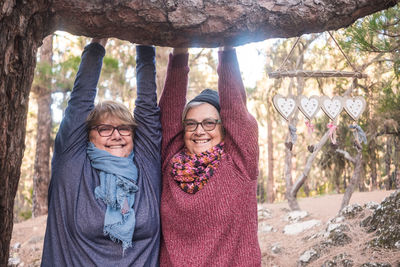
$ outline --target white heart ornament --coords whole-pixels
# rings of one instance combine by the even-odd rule
[[[273,97],[273,102],[274,106],[280,114],[285,120],[288,120],[294,112],[297,106],[297,104],[295,98],[293,97],[287,96],[289,97],[283,97],[282,95],[278,94]]]
[[[346,97],[344,100],[344,108],[345,110],[353,120],[357,120],[363,112],[364,111],[366,106],[366,102],[364,98],[360,96],[356,96],[358,97]]]
[[[308,120],[312,120],[312,119],[320,109],[319,97],[314,95],[309,98],[308,98],[305,96],[301,95],[298,100],[298,107],[300,111],[301,111]]]
[[[342,112],[343,108],[343,106],[342,97],[338,96],[334,96],[331,100],[329,97],[325,96],[321,96],[320,99],[321,108],[330,119],[333,120]]]

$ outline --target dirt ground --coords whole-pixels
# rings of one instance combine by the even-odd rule
[[[334,194],[315,197],[298,199],[301,210],[309,212],[309,216],[304,220],[318,220],[322,223],[310,229],[295,235],[288,235],[283,233],[283,227],[289,223],[283,219],[289,211],[287,202],[268,204],[263,204],[262,207],[267,209],[272,217],[260,220],[260,223],[265,223],[273,227],[271,232],[259,232],[259,238],[262,254],[263,266],[270,267],[293,267],[298,266],[298,261],[303,252],[318,242],[318,239],[308,239],[315,233],[323,231],[326,227],[326,223],[336,215],[339,209],[343,195]],[[40,264],[43,240],[46,224],[46,216],[41,216],[14,225],[10,251],[10,256],[19,262],[18,266],[39,266]],[[343,247],[338,247],[330,250],[328,254],[321,256],[320,259],[307,266],[321,266],[326,261],[342,253],[346,253],[353,256],[354,266],[359,266],[363,263],[369,262],[384,263],[389,263],[392,267],[396,267],[400,266],[400,250],[394,251],[376,251],[366,250],[363,244],[369,237],[359,226],[355,225],[351,230],[352,243]],[[385,197],[390,195],[393,191],[383,191],[363,192],[355,192],[351,199],[350,204],[356,203],[362,205],[372,201],[379,204]],[[278,246],[280,251],[272,251],[273,246]]]

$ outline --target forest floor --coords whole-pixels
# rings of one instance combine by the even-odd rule
[[[307,211],[308,215],[306,220],[319,220],[321,223],[313,227],[298,234],[289,235],[282,232],[286,224],[290,224],[283,218],[288,214],[289,210],[287,202],[276,203],[272,204],[263,204],[262,208],[267,210],[270,216],[260,219],[260,223],[267,224],[272,227],[273,231],[259,231],[259,238],[262,254],[263,266],[270,267],[291,267],[299,266],[298,261],[303,252],[312,247],[319,240],[307,238],[314,234],[325,230],[328,221],[336,216],[340,207],[343,195],[339,194],[328,195],[306,198],[302,198],[298,201],[302,211]],[[46,224],[46,216],[41,216],[14,225],[11,243],[10,255],[16,262],[15,266],[39,266],[40,264],[43,240]],[[342,253],[353,254],[353,258],[354,266],[359,266],[363,263],[369,262],[388,263],[393,267],[400,267],[400,250],[394,251],[371,251],[365,248],[364,243],[368,239],[368,235],[359,227],[352,227],[351,235],[353,242],[347,245],[331,249],[328,253],[323,255],[317,260],[307,266],[322,266],[326,260],[329,260]],[[350,204],[356,203],[362,205],[372,201],[373,202],[379,203],[394,191],[382,191],[364,192],[355,192],[352,196]],[[280,248],[274,250],[273,247]]]

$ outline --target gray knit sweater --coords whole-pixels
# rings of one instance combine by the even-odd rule
[[[95,199],[94,190],[99,184],[99,173],[92,167],[86,151],[88,137],[85,127],[85,119],[94,106],[97,85],[105,52],[104,48],[95,42],[86,47],[82,55],[82,61],[75,82],[69,103],[56,138],[52,166],[52,175],[49,191],[49,211],[42,258],[42,266],[158,266],[158,261],[160,234],[160,218],[159,214],[160,194],[160,163],[161,128],[159,120],[159,109],[157,105],[155,78],[155,52],[153,47],[137,46],[137,96],[134,116],[138,124],[134,138],[135,163],[139,172],[138,183],[139,191],[137,192],[134,207],[136,215],[136,225],[133,238],[133,247],[126,250],[123,256],[121,244],[115,243],[103,234],[103,225],[106,206],[103,201]]]

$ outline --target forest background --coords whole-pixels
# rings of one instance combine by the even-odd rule
[[[351,27],[331,33],[334,39],[328,33],[303,35],[296,44],[297,38],[283,39],[271,39],[260,43],[238,47],[239,62],[245,83],[248,99],[248,108],[259,123],[260,171],[257,195],[260,203],[266,202],[270,203],[290,199],[289,206],[297,210],[296,198],[333,193],[351,193],[355,190],[362,191],[400,189],[400,96],[399,92],[400,54],[400,5],[358,20]],[[40,50],[30,97],[24,158],[21,168],[21,176],[14,206],[15,222],[47,213],[47,190],[50,177],[50,164],[53,142],[71,91],[83,48],[90,40],[84,37],[72,36],[59,31],[45,39]],[[367,143],[357,143],[349,127],[354,122],[344,111],[339,115],[336,132],[338,139],[337,145],[333,146],[328,134],[327,123],[331,121],[321,110],[312,121],[316,129],[310,134],[305,124],[306,118],[298,111],[289,123],[297,128],[297,140],[291,150],[286,144],[291,138],[287,123],[275,109],[271,98],[278,93],[282,95],[329,96],[363,96],[366,101],[366,109],[356,123],[366,132]],[[115,99],[124,103],[132,110],[136,94],[135,81],[135,50],[133,44],[112,38],[108,43],[96,101]],[[217,49],[198,49],[190,49],[190,61],[189,100],[205,88],[217,88]],[[272,79],[267,74],[272,71],[281,70],[282,66],[288,70],[328,70],[345,71],[355,69],[369,76],[364,79],[342,78],[310,78],[304,77]],[[163,87],[170,48],[157,47],[157,86],[159,96]],[[256,54],[256,59],[262,59],[260,69],[251,59],[247,53]],[[311,144],[317,148],[312,153],[307,149]]]

